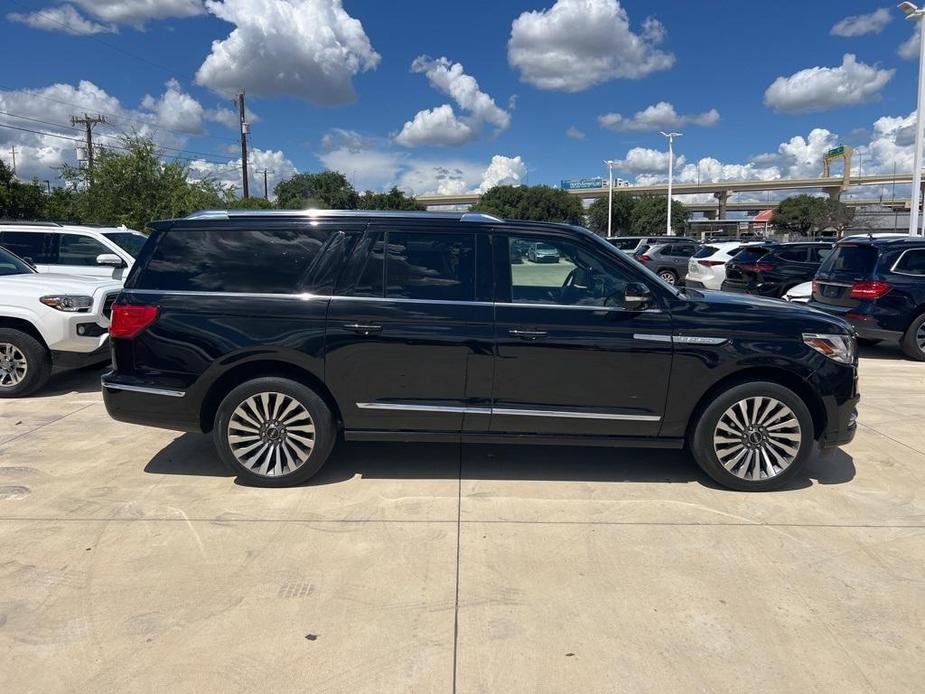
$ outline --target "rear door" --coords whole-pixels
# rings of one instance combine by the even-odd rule
[[[628,310],[622,301],[628,283],[641,281],[647,276],[631,261],[613,257],[590,241],[565,233],[496,230],[494,241],[496,276],[496,349],[491,430],[498,433],[571,435],[656,436],[663,416],[672,356],[671,319],[656,301],[645,311]],[[558,264],[510,263],[509,247],[526,239],[556,246],[561,259]]]
[[[475,232],[473,224],[405,225],[383,221],[372,223],[353,253],[333,299],[328,316],[326,365],[326,381],[340,406],[346,429],[453,433],[468,428],[487,430],[490,408],[493,331],[492,305],[490,300],[491,264],[488,234]],[[530,262],[514,254],[520,263]]]

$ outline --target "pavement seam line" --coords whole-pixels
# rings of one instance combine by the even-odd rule
[[[30,430],[17,435],[10,439],[0,443],[0,449],[24,437],[32,434],[44,428],[52,425],[64,419],[101,403],[97,402],[93,402],[73,411],[59,417],[53,420],[40,425]]]
[[[453,654],[452,693],[456,694],[457,688],[458,653],[459,600],[460,570],[460,559],[461,529],[462,525],[461,518],[462,481],[463,449],[459,446],[458,480],[457,499],[457,515],[456,524],[457,528],[456,549],[455,586],[454,609]]]

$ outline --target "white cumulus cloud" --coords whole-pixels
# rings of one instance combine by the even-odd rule
[[[627,13],[617,0],[558,0],[550,9],[524,12],[513,21],[508,47],[508,62],[521,73],[522,80],[542,89],[570,92],[578,92],[597,84],[619,78],[638,79],[657,71],[669,69],[674,63],[674,56],[656,48],[664,41],[665,29],[657,19],[646,18],[639,32],[632,31]]]
[[[715,126],[720,121],[720,114],[715,108],[699,114],[681,115],[676,112],[674,106],[670,103],[663,101],[650,106],[631,117],[625,117],[618,113],[610,113],[599,116],[598,121],[601,126],[614,131],[656,131],[680,128],[688,124],[709,127]]]
[[[521,185],[527,173],[527,168],[521,156],[509,157],[501,155],[494,155],[489,165],[482,174],[482,180],[478,188],[478,192],[482,193],[495,186],[504,185]]]
[[[205,110],[197,100],[183,91],[177,79],[171,79],[165,84],[166,90],[159,98],[147,94],[142,101],[142,107],[153,113],[158,123],[163,127],[192,135],[201,134],[203,130],[203,121]]]
[[[60,32],[77,36],[114,32],[115,28],[88,19],[82,15],[71,5],[64,4],[39,10],[29,13],[8,13],[6,16],[9,21],[24,24],[32,28],[47,31]]]
[[[213,15],[237,26],[226,39],[212,42],[211,52],[196,73],[196,82],[227,96],[242,88],[257,96],[289,95],[304,98],[321,105],[334,105],[352,102],[356,98],[352,80],[359,72],[376,69],[381,56],[373,49],[360,21],[350,16],[344,9],[341,0],[208,0],[206,7]]]
[[[575,140],[581,140],[585,139],[586,135],[582,130],[573,125],[572,125],[567,128],[565,133],[567,138]]]
[[[411,68],[412,72],[424,74],[434,88],[452,98],[465,115],[457,116],[452,106],[448,104],[418,112],[411,121],[406,121],[401,131],[395,137],[396,143],[409,147],[425,145],[437,145],[454,146],[463,144],[477,138],[485,124],[494,126],[497,133],[505,130],[510,125],[510,114],[496,104],[493,98],[481,90],[476,79],[464,72],[464,67],[459,63],[453,63],[445,57],[434,59],[427,56],[420,56],[413,61]]]
[[[890,10],[886,8],[880,8],[868,14],[850,16],[843,18],[832,27],[830,34],[843,37],[855,37],[872,33],[880,34],[893,18]]]
[[[633,174],[664,172],[667,178],[668,159],[669,155],[667,151],[664,152],[649,148],[635,147],[628,150],[624,158],[617,163],[617,169]],[[685,161],[685,156],[675,155],[675,167],[681,167]]]
[[[103,21],[115,24],[126,24],[141,29],[147,20],[160,20],[170,18],[184,18],[204,14],[203,0],[71,0],[85,11]]]
[[[906,60],[913,60],[918,59],[920,47],[920,34],[917,26],[911,35],[899,47],[897,51],[900,57]]]
[[[264,197],[264,170],[267,170],[267,193],[270,200],[274,199],[273,190],[278,183],[291,177],[299,171],[281,150],[267,150],[253,148],[248,151],[248,171],[249,191],[250,197]],[[189,163],[189,180],[211,179],[226,188],[231,188],[240,193],[242,186],[241,158],[225,163],[217,163],[204,160],[194,160]]]
[[[882,69],[859,62],[853,54],[845,54],[841,65],[837,67],[814,67],[805,69],[786,77],[778,77],[765,91],[764,102],[769,107],[780,112],[807,112],[828,110],[863,103],[878,97],[881,90],[895,73],[895,69]]]

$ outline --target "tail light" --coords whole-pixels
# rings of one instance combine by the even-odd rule
[[[696,262],[702,266],[708,267],[712,267],[716,266],[723,265],[725,261],[717,260],[698,260]]]
[[[881,281],[861,281],[853,284],[850,293],[850,298],[857,299],[877,299],[889,292],[892,287],[889,283]]]
[[[642,262],[646,262],[651,260],[651,257],[645,254],[644,254],[637,256],[637,260],[641,261]]]
[[[750,271],[755,272],[765,272],[773,270],[773,265],[762,263],[751,263],[749,264],[741,264],[740,267],[741,269]]]
[[[131,305],[113,305],[109,332],[111,337],[130,338],[137,335],[156,320],[159,310],[157,306]]]

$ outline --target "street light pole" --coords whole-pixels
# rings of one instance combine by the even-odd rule
[[[921,177],[923,138],[923,102],[925,102],[925,40],[923,40],[923,26],[922,19],[925,14],[925,10],[919,8],[911,2],[902,2],[898,6],[906,15],[907,20],[918,22],[919,42],[919,65],[915,144],[909,230],[910,235],[918,235],[919,210],[921,195]]]
[[[608,183],[609,187],[608,198],[608,212],[607,233],[607,237],[612,237],[612,214],[613,192],[613,168],[617,162],[613,160],[605,160],[604,163],[608,166],[609,174]]]
[[[671,222],[672,206],[672,190],[673,168],[673,138],[682,136],[683,134],[674,132],[668,133],[662,132],[660,133],[668,139],[669,152],[668,165],[668,198],[667,209],[666,236],[674,236]]]

